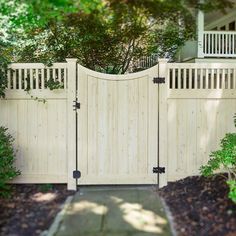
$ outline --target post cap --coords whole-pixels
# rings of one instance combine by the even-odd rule
[[[158,63],[166,63],[170,60],[166,58],[158,58],[157,62],[158,60]]]
[[[69,62],[77,62],[78,59],[76,58],[66,58],[66,61]]]

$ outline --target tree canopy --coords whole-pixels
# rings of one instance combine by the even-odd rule
[[[49,63],[57,61],[63,61],[68,57],[76,57],[82,65],[94,70],[103,71],[110,73],[125,73],[131,62],[141,56],[148,55],[152,53],[156,53],[161,57],[165,56],[172,57],[185,40],[189,38],[193,38],[195,34],[195,10],[199,8],[205,11],[219,9],[223,10],[227,7],[232,7],[232,3],[228,0],[205,0],[205,2],[200,4],[197,0],[89,0],[46,0],[42,1],[38,0],[0,0],[0,58],[6,58],[10,61],[31,62],[42,62]]]

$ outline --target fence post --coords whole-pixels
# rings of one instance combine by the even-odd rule
[[[165,173],[160,174],[159,177],[159,187],[163,187],[163,186],[167,185],[168,162],[167,159],[168,158],[167,151],[168,151],[167,146],[168,145],[167,140],[167,99],[168,79],[168,69],[167,64],[168,60],[166,59],[158,59],[159,69],[159,77],[163,77],[165,78],[165,82],[164,84],[160,84],[159,95],[159,147],[159,166],[161,167],[165,167]]]
[[[76,87],[77,65],[77,59],[72,58],[68,58],[67,60],[66,58],[67,64],[67,161],[68,159],[67,164],[67,186],[68,190],[76,190],[76,181],[73,177],[73,172],[76,168],[76,114],[74,110],[73,109],[73,101],[75,101],[76,97]]]

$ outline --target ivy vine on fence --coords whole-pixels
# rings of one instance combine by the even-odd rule
[[[0,98],[5,98],[5,90],[7,87],[7,64],[8,66],[7,62],[3,61],[1,61],[0,64]]]
[[[15,71],[8,67],[9,62],[8,64],[6,61],[2,61],[1,63],[0,61],[0,98],[5,98],[5,90],[7,89],[8,83],[8,71],[11,70],[14,72]],[[64,88],[64,83],[59,81],[52,77],[49,78],[49,79],[45,81],[45,88],[47,88],[51,90],[62,89]],[[30,91],[32,90],[30,82],[30,76],[28,76],[23,79],[26,81],[26,86],[24,90],[25,91],[30,95],[32,99],[39,101],[43,101],[45,104],[46,100],[45,99],[41,99],[37,97],[31,95]]]
[[[64,83],[63,83],[59,81],[53,79],[55,78],[51,77],[46,81],[45,82],[45,88],[47,88],[51,90],[62,89],[64,88]],[[35,101],[46,103],[46,99],[41,99],[36,96],[37,97],[32,96],[30,93],[31,89],[30,82],[30,78],[28,75],[25,79],[26,83],[26,88],[24,90],[30,95],[32,99],[37,100]]]

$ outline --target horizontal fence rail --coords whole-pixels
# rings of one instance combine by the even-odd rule
[[[203,36],[203,50],[204,56],[213,57],[236,57],[236,32],[228,31],[204,31]]]

